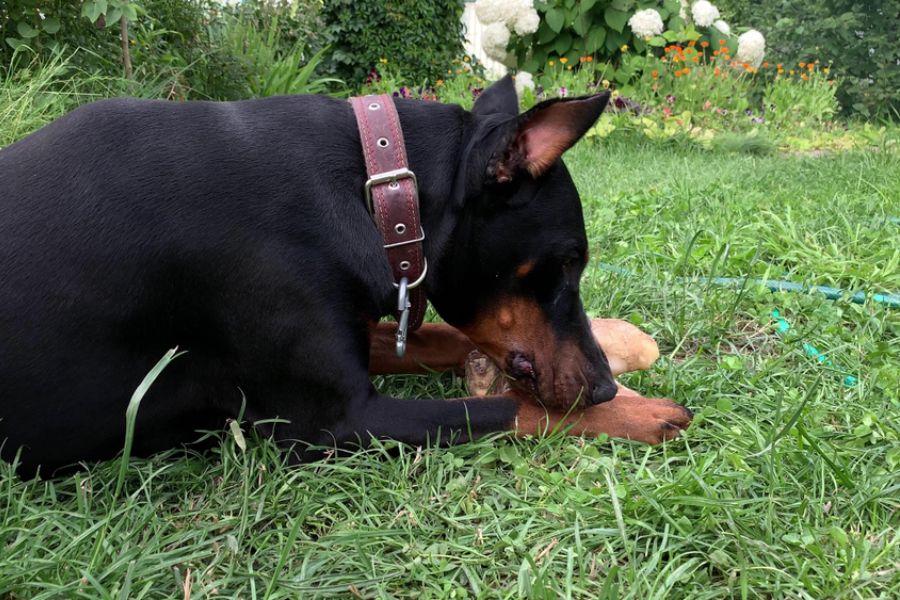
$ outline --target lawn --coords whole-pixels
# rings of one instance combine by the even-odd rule
[[[117,461],[88,466],[79,474],[50,481],[22,481],[0,465],[0,598],[245,598],[382,597],[419,598],[900,598],[900,310],[809,295],[710,285],[693,277],[748,275],[873,292],[900,293],[900,154],[889,149],[819,156],[780,154],[761,157],[659,145],[616,136],[580,144],[565,159],[582,194],[592,255],[581,289],[590,314],[630,319],[658,338],[663,356],[651,371],[623,378],[645,394],[671,397],[695,410],[696,420],[684,438],[655,448],[617,440],[583,440],[558,436],[540,440],[513,440],[500,436],[447,450],[401,447],[394,458],[386,445],[347,458],[288,468],[269,442],[249,437],[245,451],[231,432],[222,434],[219,450],[203,457],[176,452],[130,463],[123,491],[116,495]],[[379,379],[379,386],[401,395],[459,396],[463,384],[451,375]],[[803,343],[828,353],[829,365],[808,356]],[[790,331],[778,332],[773,309],[792,324]],[[600,263],[628,269],[626,276]]]

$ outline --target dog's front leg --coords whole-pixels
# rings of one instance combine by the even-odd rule
[[[406,355],[397,358],[395,347],[396,323],[381,322],[372,326],[369,371],[372,375],[415,374],[437,371],[441,372],[448,371],[463,372],[468,354],[477,348],[463,333],[451,326],[443,323],[426,323],[418,330],[409,332]],[[658,346],[651,337],[632,324],[618,319],[592,319],[591,328],[595,339],[606,355],[614,376],[633,371],[648,369],[659,356]]]
[[[402,357],[398,357],[395,348],[395,340],[396,324],[391,322],[379,322],[371,327],[371,335],[369,373],[373,375],[406,374],[419,374],[434,371],[444,372],[449,371],[463,372],[466,358],[475,347],[471,341],[463,333],[451,326],[443,323],[426,323],[416,330],[408,333],[406,354]]]
[[[657,444],[677,437],[690,425],[693,415],[690,410],[667,399],[659,398],[646,398],[631,390],[620,385],[618,394],[609,402],[567,412],[556,409],[547,409],[528,399],[520,400],[515,425],[515,433],[520,436],[541,435],[562,429],[571,435],[594,437],[605,434],[611,437],[634,440],[650,444]]]

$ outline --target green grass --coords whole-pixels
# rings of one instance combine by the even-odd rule
[[[680,276],[749,275],[900,294],[900,225],[900,155],[886,151],[813,157],[705,152],[612,139],[603,145],[585,143],[566,159],[583,195],[593,258],[582,287],[589,313],[631,319],[657,337],[664,355],[651,371],[625,377],[630,385],[649,395],[669,396],[693,408],[698,416],[685,438],[655,449],[627,442],[571,439],[511,440],[503,436],[447,450],[402,447],[391,457],[389,444],[345,458],[290,469],[269,442],[249,436],[244,451],[230,429],[216,451],[203,457],[176,451],[147,460],[132,459],[119,491],[119,461],[88,465],[80,474],[48,481],[22,481],[0,464],[0,598],[182,598],[243,598],[386,597],[417,598],[900,598],[900,478],[900,313],[875,304],[859,305],[812,296],[721,288],[687,282]],[[460,395],[462,383],[450,375],[380,379],[378,385],[402,395]],[[0,96],[0,114],[18,114],[34,127],[55,114],[21,111]],[[831,369],[804,355],[803,341],[829,352]],[[777,308],[794,326],[789,334],[776,334],[770,311]],[[23,135],[20,123],[0,120],[0,137]],[[629,277],[601,270],[597,260],[632,270]],[[841,384],[845,372],[860,378],[855,388]]]

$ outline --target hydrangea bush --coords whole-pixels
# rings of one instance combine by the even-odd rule
[[[572,69],[584,64],[586,56],[596,63],[618,62],[623,53],[631,49],[641,53],[650,51],[660,56],[664,47],[674,42],[700,41],[713,42],[723,38],[740,61],[758,67],[765,58],[765,39],[759,31],[751,30],[735,36],[715,5],[707,0],[605,0],[551,0],[535,3],[531,0],[478,0],[475,4],[476,15],[485,26],[484,48],[487,55],[521,71],[540,73],[552,63],[561,63]],[[630,69],[618,69],[606,73],[609,78],[624,84],[636,74]]]

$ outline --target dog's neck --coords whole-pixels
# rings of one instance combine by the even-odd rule
[[[401,100],[396,103],[402,126],[410,168],[416,175],[418,182],[421,220],[425,236],[424,248],[429,265],[429,280],[441,277],[440,264],[451,243],[465,193],[465,174],[461,172],[464,168],[464,152],[471,125],[471,115],[458,106],[422,101]]]

